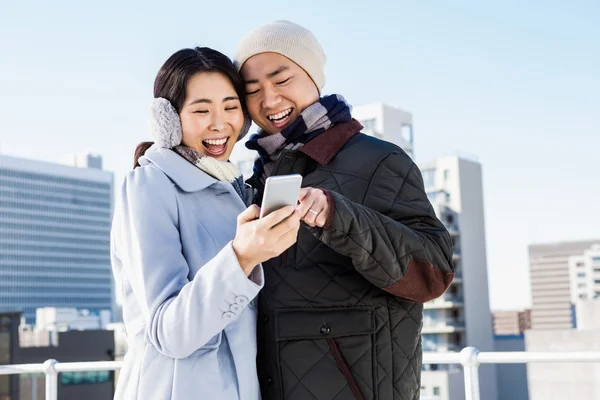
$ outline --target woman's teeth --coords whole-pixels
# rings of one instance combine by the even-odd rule
[[[227,138],[223,138],[225,139],[211,140],[204,140],[205,143],[212,145],[222,145],[226,143],[227,142]]]
[[[222,139],[211,139],[203,140],[204,147],[209,154],[215,156],[219,156],[225,153],[227,148],[227,143],[229,138],[224,138]]]

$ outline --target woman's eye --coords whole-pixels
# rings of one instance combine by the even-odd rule
[[[229,111],[238,109],[238,108],[237,106],[234,106],[226,108],[226,111]]]
[[[284,80],[279,82],[277,82],[275,83],[279,85],[282,84],[287,83],[290,79],[291,78],[288,78]]]
[[[209,112],[206,110],[196,110],[198,111],[194,111],[194,113],[205,114]]]

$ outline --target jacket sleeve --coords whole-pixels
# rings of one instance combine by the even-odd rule
[[[452,282],[455,269],[452,261],[453,245],[449,233],[437,217],[426,195],[421,174],[418,168],[406,153],[391,153],[379,164],[372,177],[363,204],[356,203],[336,192],[327,193],[331,208],[326,228],[313,231],[320,240],[339,253],[350,257],[357,271],[373,284],[394,295],[410,301],[423,303],[441,296]]]
[[[162,172],[154,168],[138,168],[127,176],[122,188],[113,226],[113,262],[117,257],[122,265],[122,279],[128,280],[144,321],[146,341],[164,355],[174,358],[185,358],[205,345],[235,319],[258,293],[263,284],[262,266],[257,266],[249,278],[243,273],[230,242],[213,258],[200,268],[192,280],[188,279],[190,269],[183,255],[178,226],[178,206],[173,185]]]

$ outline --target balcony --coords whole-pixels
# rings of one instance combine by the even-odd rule
[[[446,294],[439,298],[431,301],[424,304],[424,309],[445,309],[462,308],[464,305],[463,297],[456,295]]]
[[[452,260],[455,262],[460,260],[461,258],[460,250],[456,249],[455,250],[452,256]]]
[[[446,319],[424,319],[423,324],[422,330],[422,334],[442,334],[460,332],[464,332],[465,328],[465,324],[463,319],[448,318]]]
[[[446,228],[452,237],[455,237],[459,235],[460,233],[459,229],[457,224],[445,224],[446,226]]]
[[[423,364],[462,365],[464,372],[465,400],[480,400],[479,379],[479,365],[484,364],[518,364],[541,363],[563,363],[567,362],[582,363],[600,363],[600,352],[479,352],[476,348],[467,347],[458,352],[423,352]],[[55,360],[48,360],[42,364],[29,364],[0,366],[0,375],[16,375],[34,373],[44,373],[46,382],[45,400],[57,400],[58,384],[58,374],[62,372],[105,371],[119,370],[123,365],[122,361],[104,362],[90,362],[60,363]]]

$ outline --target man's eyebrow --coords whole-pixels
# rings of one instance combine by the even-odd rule
[[[289,67],[287,66],[280,66],[274,71],[268,74],[267,75],[268,78],[271,78],[289,69]]]
[[[267,78],[272,78],[281,73],[285,71],[291,69],[287,66],[281,66],[274,70],[274,71],[267,74]],[[244,82],[246,85],[259,83],[258,79],[249,79]]]

